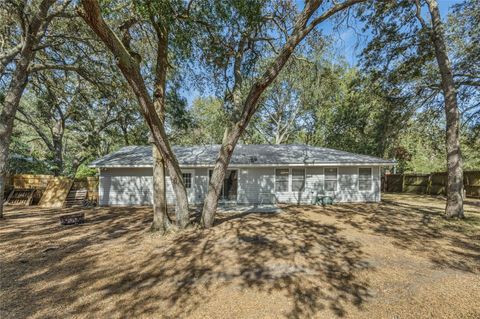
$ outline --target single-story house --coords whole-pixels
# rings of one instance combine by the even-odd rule
[[[318,196],[331,196],[338,202],[379,202],[381,195],[381,166],[393,166],[395,161],[331,149],[297,144],[291,145],[248,145],[238,144],[235,149],[224,182],[221,198],[222,202],[252,205],[265,203],[310,203]],[[153,163],[151,146],[127,146],[93,162],[90,166],[99,169],[99,206],[113,205],[127,206],[134,205],[152,205],[152,171]],[[203,146],[173,147],[183,173],[184,182],[188,192],[190,204],[201,204],[206,196],[209,181],[220,145],[201,145]],[[173,205],[175,198],[171,183],[167,176],[167,201]]]

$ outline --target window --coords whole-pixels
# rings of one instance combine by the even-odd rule
[[[190,189],[192,186],[192,173],[182,173],[182,178],[185,185],[186,189]]]
[[[372,169],[370,168],[359,168],[358,185],[360,191],[368,191],[372,189],[373,182],[372,177]]]
[[[299,192],[300,192],[304,191],[305,185],[305,169],[292,169],[292,191]]]
[[[288,188],[289,180],[289,169],[276,169],[275,174],[275,191],[278,192],[287,192],[289,187]]]
[[[336,191],[337,189],[337,168],[325,168],[324,173],[325,171],[324,182],[324,187],[325,191]]]

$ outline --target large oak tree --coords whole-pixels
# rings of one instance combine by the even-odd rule
[[[463,217],[463,163],[460,145],[460,130],[461,124],[460,109],[458,104],[457,91],[460,86],[465,84],[466,78],[459,71],[458,82],[455,78],[455,72],[449,57],[449,46],[447,42],[445,27],[441,17],[437,1],[433,0],[417,1],[393,0],[381,2],[374,2],[372,6],[365,6],[360,12],[360,17],[373,32],[373,36],[363,53],[365,67],[377,73],[379,79],[388,85],[400,88],[405,96],[410,96],[411,103],[416,103],[420,112],[430,105],[437,105],[441,94],[446,123],[446,166],[448,174],[446,217]]]
[[[238,36],[234,42],[230,44],[229,49],[231,53],[224,68],[227,72],[231,72],[232,85],[228,89],[225,95],[226,104],[231,110],[231,123],[226,129],[220,150],[214,166],[202,212],[202,225],[207,228],[213,225],[216,211],[226,171],[236,145],[258,109],[259,101],[264,92],[276,78],[291,56],[296,48],[318,25],[334,15],[347,9],[362,0],[352,0],[331,3],[326,1],[306,1],[301,12],[292,14],[290,10],[280,10],[275,6],[272,12],[263,12],[264,8],[257,8],[257,12],[253,11],[253,19],[246,19],[246,23],[231,24],[234,27],[239,25]],[[250,71],[248,67],[251,63],[251,59],[257,55],[258,46],[266,46],[277,46],[273,51],[270,61],[264,68],[256,71],[254,76],[246,79],[244,74]],[[276,32],[284,36],[274,44],[269,42],[269,22],[276,23],[275,19],[278,11],[285,14],[280,25]],[[222,41],[217,41],[213,43],[222,43]],[[287,21],[290,15],[291,20]]]
[[[29,2],[10,0],[1,3],[0,7],[2,19],[6,24],[1,26],[9,33],[7,38],[3,40],[2,46],[4,50],[0,55],[0,79],[5,82],[1,84],[4,91],[1,97],[0,122],[0,218],[3,217],[3,197],[6,173],[6,166],[9,155],[9,147],[15,118],[18,106],[27,85],[30,72],[37,70],[54,67],[51,65],[31,66],[38,52],[49,47],[51,36],[48,32],[53,20],[64,16],[71,1],[42,0]]]
[[[164,123],[165,113],[165,95],[168,61],[170,30],[169,2],[162,1],[154,2],[135,2],[137,6],[142,8],[144,15],[156,34],[155,71],[155,78],[153,88],[154,93],[153,98],[149,93],[145,79],[142,75],[141,64],[142,57],[131,45],[132,35],[130,29],[139,22],[135,17],[125,20],[116,32],[108,25],[103,16],[102,9],[97,0],[82,0],[82,9],[78,11],[84,20],[106,46],[116,59],[118,66],[138,100],[139,108],[151,133],[152,139],[156,147],[153,151],[154,157],[154,204],[155,208],[153,230],[167,231],[170,225],[166,210],[165,185],[164,161],[168,171],[176,198],[176,223],[178,227],[185,228],[189,223],[188,198],[182,178],[182,173],[168,138]]]

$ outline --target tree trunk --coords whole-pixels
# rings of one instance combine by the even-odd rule
[[[243,131],[237,126],[232,130],[226,129],[218,157],[217,158],[209,183],[208,191],[204,203],[202,214],[201,223],[203,227],[208,228],[213,226],[216,209],[217,211],[218,202],[226,172],[234,150],[234,148],[240,137]]]
[[[0,176],[6,176],[6,169],[9,153],[9,146],[13,128],[13,124],[18,105],[27,83],[28,75],[27,69],[33,57],[33,53],[30,47],[21,58],[17,65],[17,67],[15,71],[6,94],[0,116]],[[3,195],[0,201],[3,205]]]
[[[288,38],[285,44],[276,57],[270,64],[261,77],[253,83],[245,100],[240,118],[225,134],[212,174],[202,212],[202,225],[206,228],[213,226],[215,214],[224,177],[236,144],[248,125],[257,108],[258,101],[265,90],[275,79],[283,68],[298,44],[303,40],[314,27],[334,14],[350,6],[364,0],[350,0],[340,4],[336,4],[319,16],[314,19],[310,24],[306,24],[322,3],[322,1],[311,1],[306,3],[305,7],[296,20],[294,28],[291,34]]]
[[[155,145],[152,146],[153,162],[153,222],[151,226],[151,230],[164,234],[172,228],[172,224],[167,211],[165,173],[164,161],[163,160],[160,153]]]
[[[53,160],[54,166],[53,172],[56,177],[63,174],[64,165],[63,160],[63,138],[64,126],[62,121],[58,120],[53,129],[52,139],[52,143],[54,156]]]
[[[208,228],[213,226],[215,213],[217,208],[220,192],[225,174],[235,147],[241,135],[242,135],[256,110],[259,98],[271,82],[274,80],[285,64],[295,48],[308,33],[304,33],[302,36],[296,35],[291,36],[282,50],[260,79],[253,84],[249,93],[243,105],[243,110],[240,119],[230,129],[226,130],[218,156],[214,167],[209,185],[208,192],[204,202],[201,221],[204,228]],[[296,32],[302,33],[301,29]]]
[[[175,195],[176,203],[175,207],[176,223],[177,226],[182,229],[186,228],[190,224],[189,215],[188,196],[184,185],[181,170],[180,173],[172,176],[171,174],[169,175]],[[176,170],[171,163],[167,163],[167,167],[169,168],[169,172]]]
[[[26,86],[28,76],[27,69],[30,59],[26,58],[21,62],[24,66],[18,66],[13,78],[12,78],[10,86],[7,92],[1,114],[0,115],[0,176],[6,176],[6,169],[9,153],[9,146],[13,127],[13,123],[20,99]],[[3,194],[0,202],[3,207]]]
[[[165,101],[166,83],[166,79],[168,68],[168,50],[169,32],[168,25],[161,24],[157,22],[152,17],[151,21],[157,34],[157,50],[155,76],[154,99],[154,106],[163,126],[165,121],[165,114],[166,106]],[[185,228],[189,223],[188,199],[181,173],[180,176],[170,174],[170,177],[175,195],[176,201],[175,207],[176,225],[181,229]],[[165,210],[164,214],[168,217],[167,213],[166,198],[166,191],[165,168],[162,166],[163,173],[161,179],[154,183],[162,183],[163,193],[163,200],[165,203]],[[161,158],[161,153],[156,154]],[[162,165],[166,164],[162,159]],[[156,198],[161,195],[155,195]]]
[[[6,166],[8,158],[9,148],[14,121],[18,106],[28,81],[28,68],[35,55],[34,46],[39,42],[38,33],[48,13],[49,9],[55,1],[53,0],[43,0],[39,6],[39,10],[32,16],[31,21],[27,28],[22,48],[20,51],[18,60],[7,90],[0,114],[0,175],[4,181],[6,175]],[[3,216],[3,192],[0,198],[0,216]],[[2,183],[1,188],[4,188],[4,183]]]
[[[77,157],[73,159],[72,163],[71,174],[74,178],[77,172],[80,165],[85,161],[85,157],[83,157],[77,156]]]
[[[451,65],[447,53],[444,35],[444,30],[439,11],[438,5],[436,0],[427,0],[432,23],[432,31],[431,35],[435,49],[436,58],[439,68],[442,81],[442,89],[444,97],[446,120],[446,140],[447,162],[448,175],[447,190],[447,200],[445,213],[446,217],[455,217],[464,218],[463,201],[463,163],[460,145],[460,120],[457,102],[456,90]]]
[[[6,178],[5,168],[1,167],[0,168],[0,219],[4,218],[3,217],[3,204],[5,188]]]
[[[98,1],[94,0],[82,0],[83,11],[78,12],[84,20],[108,48],[115,57],[119,68],[135,95],[139,103],[139,109],[152,134],[155,144],[160,152],[168,170],[176,197],[177,204],[176,209],[177,224],[181,229],[188,225],[189,221],[188,200],[187,193],[182,180],[182,174],[177,160],[172,150],[165,131],[162,120],[158,116],[155,105],[150,97],[144,81],[140,72],[140,68],[138,63],[118,37],[110,28],[103,19]]]
[[[164,126],[159,119],[147,90],[139,68],[138,62],[133,58],[125,46],[104,21],[101,12],[100,7],[97,0],[81,0],[84,10],[78,12],[90,27],[102,40],[116,58],[118,66],[138,99],[141,112],[166,163],[176,196],[177,202],[176,212],[180,219],[176,222],[186,226],[188,222],[188,199],[186,190],[183,184],[181,170],[168,141]],[[283,48],[275,59],[269,66],[261,78],[253,84],[247,97],[239,120],[233,127],[232,133],[228,134],[221,148],[214,171],[215,183],[209,185],[209,190],[202,214],[202,219],[204,226],[209,227],[213,224],[219,193],[219,177],[224,176],[236,143],[248,124],[256,109],[257,102],[263,92],[276,77],[285,64],[295,48],[314,27],[336,13],[364,0],[348,0],[342,3],[337,3],[317,17],[310,19],[324,1],[318,0],[307,1],[304,9],[299,15],[292,32]]]
[[[54,176],[59,176],[63,174],[63,156],[61,148],[57,145],[55,145],[55,148],[53,161],[54,167],[52,170]]]

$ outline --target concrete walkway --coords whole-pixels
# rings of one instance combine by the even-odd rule
[[[219,206],[217,210],[218,213],[281,213],[282,209],[277,206],[272,204],[264,205],[242,205],[234,204],[230,205],[226,204],[228,205],[219,205]]]

